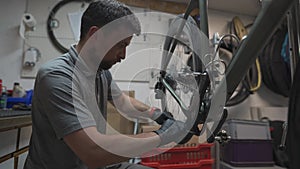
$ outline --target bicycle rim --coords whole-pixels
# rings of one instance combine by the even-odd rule
[[[201,134],[206,138],[215,130],[221,118],[226,98],[226,82],[224,77],[219,75],[217,78],[215,71],[218,71],[216,65],[217,63],[210,53],[209,46],[209,41],[205,35],[201,32],[199,30],[194,20],[190,17],[188,18],[180,36],[176,35],[178,26],[182,20],[180,16],[175,18],[171,24],[168,36],[165,42],[161,65],[161,70],[165,71],[167,78],[174,83],[173,90],[186,106],[188,111],[183,110],[174,97],[169,91],[165,91],[165,96],[161,100],[162,109],[170,112],[174,115],[175,119],[185,121],[188,125],[193,126],[197,117],[198,113],[203,113],[203,106],[204,100],[199,99],[200,94],[199,91],[199,79],[197,78],[197,74],[207,71],[211,82],[210,89],[205,95],[205,99],[209,106],[209,109],[207,113],[205,122],[202,126],[202,130]],[[171,55],[169,52],[172,46],[169,41],[170,37],[176,38],[178,45],[177,44],[175,50]]]

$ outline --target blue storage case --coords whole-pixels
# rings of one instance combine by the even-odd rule
[[[27,91],[26,92],[26,96],[22,97],[23,98],[13,97],[8,97],[7,100],[7,108],[12,108],[13,106],[14,105],[20,103],[26,104],[27,105],[31,105],[32,98],[33,94],[33,90],[29,90]]]

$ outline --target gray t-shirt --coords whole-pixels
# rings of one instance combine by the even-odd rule
[[[65,143],[62,138],[71,133],[80,129],[92,126],[96,126],[99,132],[105,132],[106,116],[106,101],[121,96],[121,91],[113,80],[109,70],[102,70],[99,74],[95,72],[91,72],[87,66],[81,60],[73,46],[72,45],[69,52],[44,64],[38,72],[35,82],[32,109],[32,127],[33,127],[28,156],[25,163],[24,169],[86,169],[87,167],[73,152]],[[99,80],[97,76],[101,76],[101,87],[94,84]],[[101,94],[97,96],[96,91]]]

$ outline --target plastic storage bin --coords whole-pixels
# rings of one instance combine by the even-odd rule
[[[233,166],[249,167],[252,166],[254,167],[259,166],[273,166],[274,164],[272,150],[272,141],[270,140],[230,140],[229,142],[224,144],[220,146],[220,156],[221,160]]]
[[[147,157],[141,159],[141,164],[147,166],[158,169],[169,169],[173,168],[178,169],[212,169],[212,168],[214,161],[211,156],[211,148],[213,144],[198,144],[197,146],[191,147],[176,147],[172,148],[167,151],[163,148],[160,148],[156,149],[152,152],[145,154]],[[150,155],[160,153],[158,152],[163,152],[163,153],[156,155],[148,157]]]
[[[33,90],[30,90],[26,91],[26,96],[21,98],[15,97],[8,97],[7,100],[7,108],[12,108],[13,106],[13,105],[17,104],[22,103],[26,105],[31,105],[31,102],[33,94]]]
[[[270,132],[269,123],[264,121],[242,120],[236,119],[229,119],[228,121],[227,119],[223,126],[223,129],[227,131],[228,135],[230,135],[232,139],[247,139],[266,140],[270,140],[271,138]]]

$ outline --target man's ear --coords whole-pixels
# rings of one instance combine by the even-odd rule
[[[102,33],[101,29],[98,28],[100,27],[95,26],[91,26],[88,32],[88,37],[92,37],[93,35],[93,38],[98,39],[100,37],[102,37]]]

